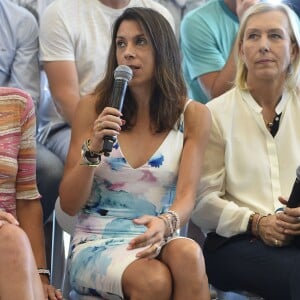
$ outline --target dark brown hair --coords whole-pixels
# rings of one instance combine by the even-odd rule
[[[151,41],[154,50],[155,72],[153,80],[154,84],[153,92],[151,96],[149,113],[152,125],[156,132],[160,132],[171,129],[178,119],[182,111],[187,94],[185,83],[182,74],[180,53],[177,41],[174,33],[169,23],[160,13],[148,8],[135,7],[126,9],[120,17],[116,21],[113,28],[112,36],[112,40],[107,61],[107,67],[105,77],[97,86],[93,94],[97,98],[96,105],[96,111],[98,115],[105,107],[110,105],[110,98],[112,93],[114,80],[113,72],[117,66],[116,51],[116,38],[118,30],[122,22],[126,20],[136,21],[141,27]],[[134,126],[138,104],[131,94],[129,88],[126,92],[122,114],[127,123],[123,126],[123,130],[128,130]]]

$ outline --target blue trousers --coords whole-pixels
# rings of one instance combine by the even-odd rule
[[[55,133],[50,132],[50,133],[45,143],[46,147],[51,150],[54,154],[60,158],[63,163],[65,162],[68,152],[71,136],[71,129],[69,126],[65,126],[60,129],[56,131],[55,132]]]
[[[37,142],[37,183],[38,189],[42,197],[41,202],[43,210],[43,218],[45,223],[53,211],[55,204],[56,200],[58,196],[59,185],[63,175],[64,166],[60,159],[48,149],[43,145]]]
[[[300,250],[295,243],[290,246],[277,248],[265,245],[262,241],[257,239],[250,235],[240,235],[227,239],[213,233],[208,235],[205,241],[203,251],[205,259],[208,278],[209,282],[215,287],[224,291],[246,291],[254,293],[262,297],[267,300],[300,300]]]

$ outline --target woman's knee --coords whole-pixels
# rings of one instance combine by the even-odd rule
[[[194,240],[182,238],[183,239],[177,239],[171,242],[170,243],[167,248],[165,253],[164,256],[168,261],[173,262],[180,264],[188,264],[188,263],[196,265],[198,264],[204,267],[205,267],[205,264],[204,259],[201,248],[198,243],[197,244]]]
[[[9,224],[4,224],[0,229],[0,250],[3,260],[9,261],[16,262],[20,260],[26,259],[28,252],[31,248],[28,238],[25,232],[19,227],[15,225]]]
[[[123,288],[125,295],[131,299],[154,299],[157,295],[158,299],[170,299],[172,292],[172,278],[169,269],[163,263],[156,259],[141,259],[132,263],[124,272],[122,282]]]

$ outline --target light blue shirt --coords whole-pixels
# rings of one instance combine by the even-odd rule
[[[199,84],[198,77],[204,74],[218,71],[222,69],[226,63],[231,51],[239,26],[239,22],[237,17],[227,6],[223,0],[211,0],[198,8],[194,9],[185,16],[181,24],[181,46],[183,57],[183,72],[188,87],[189,97],[206,104],[208,99],[205,93]]]
[[[0,86],[16,87],[22,89],[31,95],[36,106],[38,105],[40,94],[40,82],[38,52],[38,25],[34,16],[24,8],[17,5],[8,0],[1,0],[0,3]]]

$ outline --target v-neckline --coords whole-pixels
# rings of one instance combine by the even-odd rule
[[[137,167],[133,167],[131,163],[130,163],[126,157],[123,152],[120,144],[117,138],[117,143],[119,151],[122,156],[126,162],[128,166],[132,169],[137,170],[143,167],[148,164],[149,161],[156,155],[166,142],[170,135],[173,130],[172,128],[165,137],[157,148],[147,160],[139,166]]]

